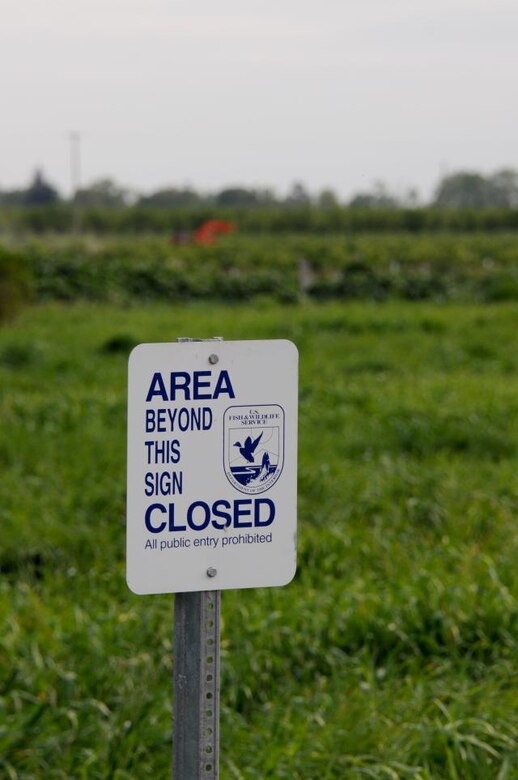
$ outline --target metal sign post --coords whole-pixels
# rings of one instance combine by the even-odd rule
[[[207,591],[205,592],[179,593],[175,595],[173,659],[173,780],[216,780],[219,776],[219,694],[220,684],[219,661],[220,623],[220,591]]]
[[[175,594],[173,649],[173,780],[216,780],[219,776],[219,704],[220,682],[220,591],[198,591]],[[192,342],[194,339],[182,338],[178,342]],[[208,569],[207,576],[214,576],[215,570]],[[206,340],[221,341],[220,337]]]

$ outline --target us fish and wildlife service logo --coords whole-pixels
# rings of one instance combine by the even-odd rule
[[[235,406],[227,408],[224,417],[224,469],[228,480],[235,488],[244,493],[251,494],[261,493],[271,488],[281,476],[284,460],[284,411],[281,406],[274,404],[257,406]]]

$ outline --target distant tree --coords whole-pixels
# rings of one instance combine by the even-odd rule
[[[165,188],[141,197],[137,200],[137,205],[153,207],[169,208],[182,207],[188,207],[201,204],[204,200],[197,192],[190,188]]]
[[[78,190],[74,198],[74,202],[78,205],[86,207],[114,207],[127,205],[131,198],[131,194],[129,190],[118,185],[111,179],[105,178],[93,182],[89,187],[83,188]]]
[[[511,169],[501,169],[488,178],[493,191],[495,199],[495,205],[506,207],[514,207],[518,206],[518,171]]]
[[[257,193],[253,190],[237,187],[225,189],[219,192],[215,199],[218,206],[257,206],[258,202]]]
[[[420,201],[419,191],[414,187],[410,187],[404,194],[402,200],[400,204],[408,208],[418,208]]]
[[[39,168],[35,172],[33,179],[27,190],[21,192],[22,200],[22,204],[28,206],[35,206],[50,205],[59,201],[59,193],[52,185],[45,180],[43,173]]]
[[[255,190],[256,195],[257,199],[258,205],[264,206],[268,206],[277,204],[278,202],[277,196],[273,190],[269,188],[260,188]]]
[[[372,192],[359,193],[353,197],[349,203],[350,207],[355,208],[397,208],[400,204],[399,200],[396,195],[390,193],[387,187],[382,181],[377,181]]]
[[[19,206],[24,204],[25,190],[9,190],[0,192],[0,205],[9,206]]]
[[[317,203],[320,208],[325,209],[336,208],[339,204],[339,200],[335,192],[331,189],[328,188],[321,191],[318,196]]]
[[[462,171],[443,178],[438,187],[434,201],[436,205],[450,207],[465,207],[474,208],[500,205],[499,196],[494,183],[477,172]]]
[[[215,199],[215,203],[220,206],[249,207],[272,205],[277,202],[274,192],[267,188],[258,189],[239,187],[231,187],[223,190],[216,194]]]
[[[292,186],[285,201],[286,205],[302,206],[311,204],[311,196],[302,183],[297,181]]]

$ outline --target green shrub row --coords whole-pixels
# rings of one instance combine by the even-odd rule
[[[31,285],[31,275],[28,267],[27,258],[20,254],[4,248],[0,246],[0,322],[8,319],[13,316],[28,297],[30,293]]]
[[[27,208],[0,208],[0,228],[3,232],[32,233],[69,233],[80,223],[82,230],[102,235],[151,233],[164,234],[195,230],[207,219],[221,219],[233,221],[239,230],[248,233],[313,233],[322,234],[341,231],[351,233],[399,231],[413,233],[452,231],[463,232],[499,231],[518,229],[518,209],[499,208],[483,209],[452,209],[432,207],[405,209],[336,207],[327,209],[309,206],[243,208],[200,207],[171,209],[143,207],[86,208],[78,212],[65,203],[51,206]]]
[[[238,301],[260,295],[271,296],[283,301],[294,301],[303,296],[320,300],[343,299],[471,300],[486,301],[518,299],[518,243],[513,234],[456,236],[410,236],[406,235],[341,237],[292,236],[281,238],[236,236],[210,247],[174,246],[166,238],[64,241],[32,241],[19,247],[16,254],[3,250],[4,263],[25,279],[27,267],[31,270],[33,292],[36,300],[94,300],[115,302],[204,299]],[[5,308],[19,297],[21,285],[9,292],[12,281],[4,285]]]

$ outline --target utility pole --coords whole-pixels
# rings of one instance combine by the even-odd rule
[[[71,132],[69,137],[70,145],[70,169],[71,199],[73,212],[72,227],[73,233],[78,234],[81,232],[81,220],[80,207],[77,201],[77,197],[80,186],[80,167],[81,163],[80,150],[81,137],[79,132]]]

